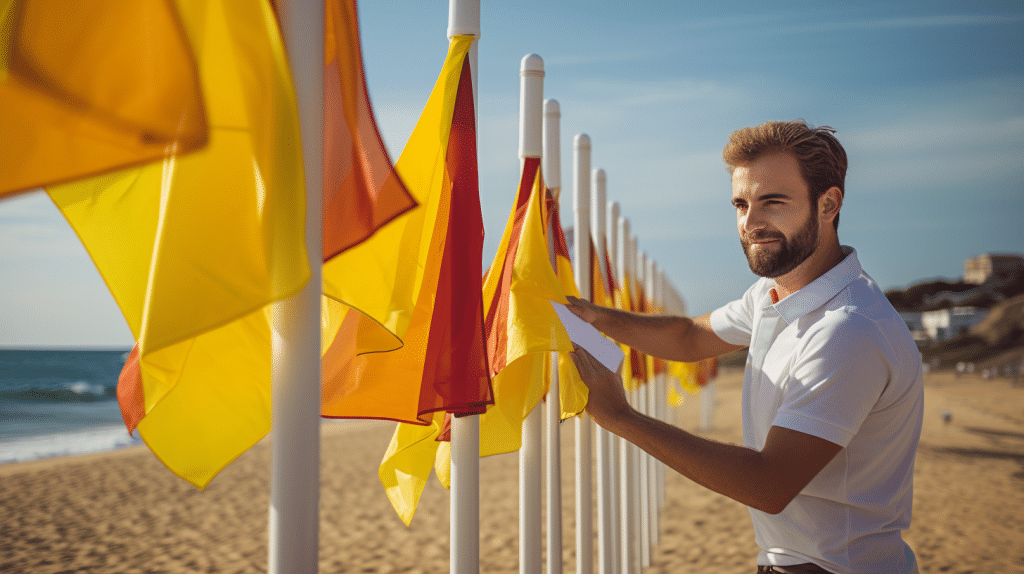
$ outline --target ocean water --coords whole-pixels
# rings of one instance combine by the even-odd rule
[[[16,350],[0,349],[0,464],[51,457],[113,450],[140,443],[140,438],[130,436],[124,425],[116,398],[117,378],[127,356],[128,350],[106,351],[68,350]]]

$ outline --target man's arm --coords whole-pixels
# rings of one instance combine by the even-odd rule
[[[678,472],[701,485],[756,509],[772,514],[780,513],[789,503],[838,453],[843,447],[818,437],[782,427],[772,426],[763,449],[758,451],[745,447],[721,443],[693,435],[671,425],[636,412],[626,400],[620,376],[608,370],[582,348],[577,348],[571,355],[591,393],[586,409],[593,419],[604,428],[630,441]]]
[[[597,329],[613,339],[646,354],[667,360],[694,362],[743,348],[726,342],[717,336],[710,326],[710,313],[694,319],[678,316],[637,313],[599,306],[587,301],[570,296],[568,308],[582,319],[594,325]]]

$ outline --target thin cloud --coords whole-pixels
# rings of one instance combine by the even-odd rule
[[[545,65],[549,67],[572,67],[596,65],[618,64],[651,59],[654,54],[648,51],[619,51],[617,52],[595,53],[591,52],[557,55],[545,59]]]
[[[660,80],[608,80],[580,82],[576,85],[577,89],[586,94],[590,94],[593,101],[600,102],[601,109],[605,111],[623,106],[628,108],[686,102],[732,102],[745,96],[743,90],[713,80],[698,78],[671,78]]]
[[[855,30],[886,30],[999,25],[1015,24],[1024,20],[1024,14],[940,14],[880,17],[852,19],[836,19],[835,13],[829,13],[825,19],[807,20],[805,14],[790,13],[782,14],[771,14],[722,18],[698,19],[678,24],[677,29],[694,31],[735,30],[743,29],[747,32],[758,34],[801,34]]]
[[[851,130],[845,140],[846,147],[873,153],[881,153],[895,150],[910,152],[984,147],[995,150],[1009,145],[1020,151],[1024,135],[1024,116],[1015,116],[991,121],[970,120],[960,117],[935,117],[923,122],[902,123],[859,130]]]
[[[773,32],[792,33],[827,32],[846,30],[882,30],[924,28],[978,26],[989,25],[1012,24],[1024,20],[1024,16],[1018,15],[955,14],[944,15],[906,16],[847,21],[825,21],[810,23],[802,25],[788,25]]]

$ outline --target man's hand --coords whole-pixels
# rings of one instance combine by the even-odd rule
[[[593,324],[599,317],[600,307],[591,302],[572,296],[567,296],[568,302],[567,308],[584,321],[588,323]]]
[[[589,396],[586,410],[596,423],[609,430],[618,421],[629,415],[633,410],[626,399],[621,376],[621,366],[618,373],[613,372],[602,364],[583,348],[574,344],[574,351],[569,354],[573,360],[582,379],[589,389]]]

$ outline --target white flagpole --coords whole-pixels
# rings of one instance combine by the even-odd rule
[[[643,534],[641,508],[642,503],[641,494],[641,450],[630,442],[630,471],[631,487],[630,491],[631,507],[630,526],[634,544],[631,567],[636,572],[642,572],[642,538]],[[631,287],[635,298],[637,292],[639,275],[638,260],[638,238],[633,234],[629,240],[629,268],[632,273],[633,283]],[[637,408],[640,403],[639,397],[640,389],[638,388],[631,392],[632,405]]]
[[[630,442],[620,438],[619,443],[620,497],[620,523],[622,543],[621,550],[621,570],[623,574],[628,574],[634,571],[633,565],[635,554],[633,543],[635,530],[635,526],[633,494],[636,484],[632,476],[632,466],[633,453]],[[632,258],[630,254],[630,224],[628,219],[620,216],[618,223],[619,227],[618,235],[621,248],[619,252],[619,262],[620,284],[625,285],[628,279],[627,272]],[[630,377],[632,373],[624,373],[624,377]]]
[[[619,473],[621,457],[620,452],[623,439],[609,432],[609,449],[610,491],[611,495],[610,506],[610,516],[612,531],[611,545],[612,553],[612,563],[611,572],[616,573],[621,572],[621,559],[623,544],[622,532],[620,526],[620,499],[623,495],[623,488]],[[619,231],[620,205],[616,202],[608,201],[607,206],[607,220],[605,224],[608,241],[608,260],[610,264],[612,277],[618,282],[620,265],[619,255],[620,251]]]
[[[637,447],[636,452],[638,464],[639,493],[640,539],[640,555],[642,567],[650,566],[651,547],[650,542],[651,538],[650,527],[650,509],[649,455]],[[635,274],[638,298],[641,290],[646,288],[647,259],[645,254],[639,250],[638,244],[634,244],[636,251],[636,274]],[[636,391],[636,402],[634,406],[642,413],[650,415],[648,396],[651,384],[645,380]]]
[[[599,570],[600,574],[610,574],[612,570],[613,551],[612,546],[613,537],[610,507],[612,503],[610,484],[611,477],[610,452],[611,434],[599,426],[595,426],[597,493],[598,555]],[[605,253],[606,196],[607,177],[604,169],[594,169],[592,173],[592,186],[593,192],[591,228],[599,270],[603,269]],[[599,276],[592,281],[602,281]]]
[[[542,481],[541,476],[542,454],[541,438],[542,426],[542,408],[535,408],[527,415],[522,428],[522,446],[519,453],[520,469],[520,522],[519,526],[520,542],[519,553],[521,574],[540,574],[542,566]],[[544,73],[542,57],[530,53],[521,60],[520,123],[519,153],[522,165],[527,158],[540,158],[542,154],[543,137],[543,81]]]
[[[477,574],[479,570],[479,416],[472,415],[451,418],[451,460],[450,529],[450,574]],[[449,39],[457,35],[470,35],[475,38],[468,54],[473,88],[474,110],[478,117],[477,95],[478,91],[478,44],[480,36],[480,0],[450,0],[447,35]]]
[[[578,574],[591,574],[593,570],[593,530],[591,509],[593,504],[592,481],[592,422],[587,414],[576,418],[575,455],[576,505],[576,549]],[[577,134],[574,144],[574,214],[575,236],[574,245],[575,279],[582,298],[589,300],[591,296],[590,283],[590,182],[591,147],[590,137],[585,134]]]
[[[667,372],[662,372],[656,379],[656,397],[657,415],[660,420],[668,422],[667,409],[666,382]],[[665,498],[665,474],[666,468],[664,464],[657,464],[657,490],[658,528],[655,532],[655,545],[660,544],[660,520]],[[656,309],[660,309],[663,314],[665,313],[664,292],[664,271],[656,264],[655,273],[654,305]]]
[[[646,462],[648,491],[647,502],[649,509],[649,551],[647,559],[647,565],[652,564],[657,540],[659,505],[657,491],[657,467],[658,461],[649,454],[645,455]],[[657,378],[652,369],[648,374],[649,379],[646,386],[647,414],[654,418],[658,418],[657,395]],[[653,307],[654,301],[655,279],[655,265],[653,259],[647,255],[644,260],[646,265],[644,274],[646,295]]]
[[[273,306],[272,432],[271,483],[268,535],[268,571],[272,574],[305,574],[318,572],[320,459],[320,319],[322,244],[323,86],[324,1],[283,0],[280,4],[281,28],[295,87],[300,120],[306,191],[306,245],[311,273],[309,281],[298,295]]]
[[[545,440],[546,477],[547,547],[546,559],[547,574],[562,574],[562,539],[560,445],[560,399],[558,369],[558,353],[552,353],[550,385],[545,406],[546,431]],[[542,170],[546,183],[557,203],[560,197],[561,182],[560,173],[560,111],[558,102],[548,98],[544,103],[543,144]],[[552,219],[551,226],[556,225]]]

